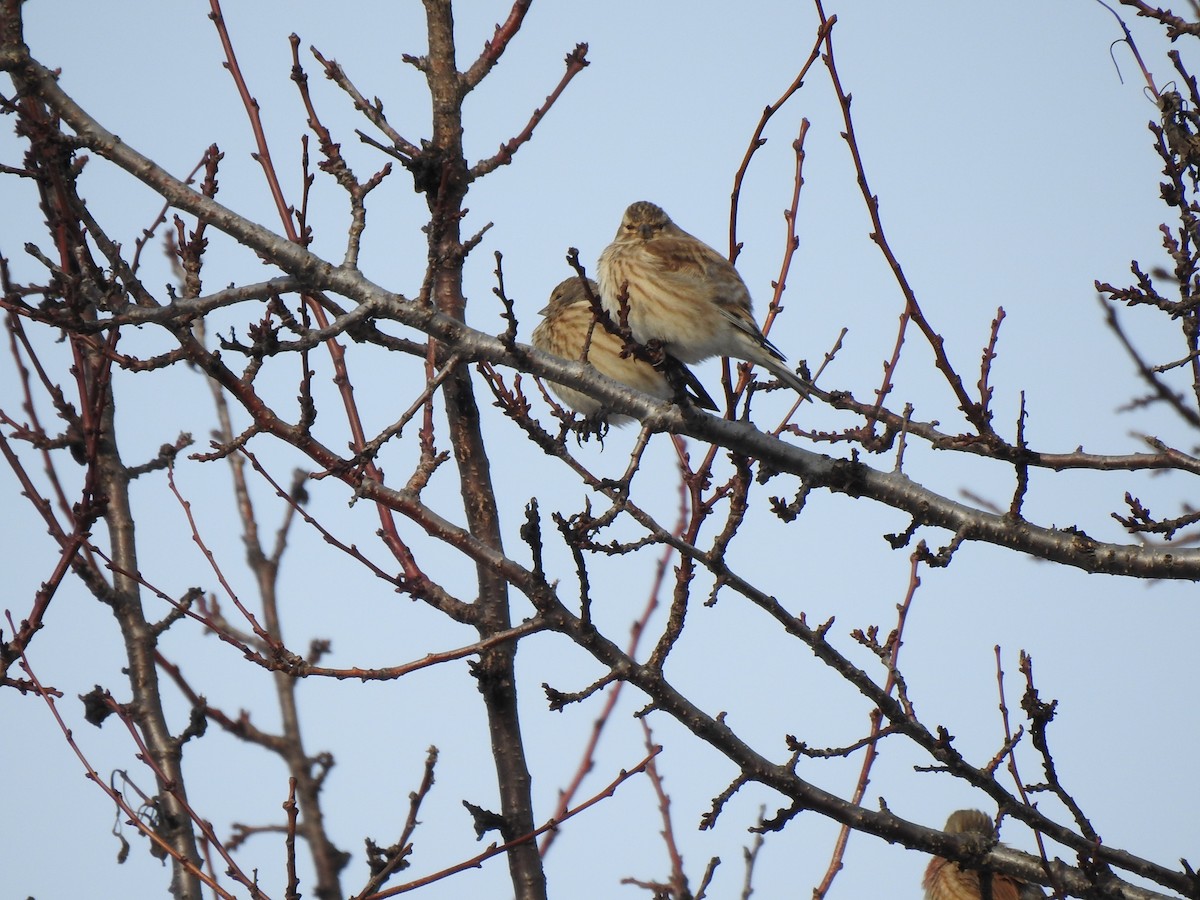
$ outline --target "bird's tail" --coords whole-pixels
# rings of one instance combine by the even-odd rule
[[[813,386],[800,377],[788,367],[785,362],[765,353],[761,358],[754,361],[766,368],[788,386],[797,392],[803,399],[810,400]]]

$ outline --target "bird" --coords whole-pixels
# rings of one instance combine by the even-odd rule
[[[622,354],[624,342],[620,336],[611,333],[597,320],[580,276],[573,276],[558,284],[552,291],[549,302],[539,313],[544,317],[532,333],[532,346],[566,360],[586,362],[603,374],[662,401],[675,399],[675,390],[666,374],[644,360]],[[633,420],[630,416],[610,412],[600,400],[585,393],[551,381],[548,386],[564,403],[586,418],[604,420],[613,425],[623,425]],[[692,373],[674,359],[666,358],[665,365],[676,366],[693,402],[706,409],[716,409],[716,405]],[[599,296],[599,285],[589,278],[586,283],[594,296]]]
[[[934,857],[927,867],[923,881],[925,900],[982,900],[984,896],[980,878],[990,881],[990,900],[1029,900],[1045,896],[1040,886],[1032,885],[1006,875],[980,872],[961,868],[958,864],[940,857]],[[994,841],[996,834],[991,817],[979,810],[965,809],[952,812],[943,830],[948,834],[977,834]]]
[[[805,397],[812,387],[788,368],[784,355],[765,337],[753,317],[750,292],[733,265],[717,251],[675,224],[663,209],[649,201],[638,201],[627,207],[616,236],[600,256],[597,271],[603,307],[618,322],[622,296],[628,301],[628,325],[638,343],[660,342],[667,353],[684,363],[694,363],[716,355],[729,356],[760,365]]]

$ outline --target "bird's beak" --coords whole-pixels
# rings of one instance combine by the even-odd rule
[[[640,236],[644,241],[648,241],[651,237],[653,233],[653,229],[651,225],[647,224],[644,224],[639,227],[638,231]]]
[[[544,316],[550,313],[552,303],[548,304],[538,311],[538,315]]]

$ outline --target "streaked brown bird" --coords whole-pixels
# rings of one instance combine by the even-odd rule
[[[628,206],[614,240],[602,253],[597,267],[603,306],[617,322],[623,292],[627,295],[629,328],[640,343],[659,340],[667,353],[687,364],[717,355],[734,357],[762,366],[805,397],[811,388],[786,365],[784,355],[765,337],[753,317],[751,298],[745,283],[729,261],[710,246],[678,227],[660,207],[645,200]]]
[[[544,318],[532,332],[532,344],[537,348],[567,360],[587,362],[602,374],[661,400],[673,400],[675,393],[666,374],[649,363],[631,356],[622,357],[623,341],[595,320],[592,309],[580,278],[573,276],[555,286],[548,305],[539,312]],[[598,399],[580,391],[552,382],[548,382],[553,392],[567,405],[585,417],[606,420],[613,425],[622,425],[632,421],[631,417],[609,412]],[[692,374],[676,361],[668,359],[667,364],[678,366],[683,381],[690,390],[689,397],[700,407],[715,409],[716,405]],[[589,279],[588,283],[594,295],[599,296],[599,285]]]
[[[981,883],[981,877],[990,883],[990,897],[994,900],[1027,900],[1044,897],[1044,893],[1038,885],[1031,885],[1008,876],[962,869],[958,864],[935,856],[927,867],[923,881],[926,900],[982,900],[985,896]],[[951,813],[944,829],[948,834],[977,834],[994,839],[996,834],[991,817],[979,810],[965,809]]]

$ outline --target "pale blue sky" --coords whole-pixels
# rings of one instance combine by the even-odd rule
[[[1128,53],[1117,47],[1124,85],[1108,55],[1117,24],[1097,3],[974,4],[969,14],[935,2],[826,4],[863,156],[889,238],[923,307],[969,385],[998,305],[1007,311],[993,377],[998,428],[1011,436],[1021,389],[1027,393],[1029,443],[1045,451],[1134,452],[1147,432],[1186,449],[1194,439],[1161,413],[1114,414],[1138,387],[1096,304],[1093,280],[1126,283],[1130,258],[1160,265],[1158,169],[1146,122],[1157,115]],[[492,252],[499,248],[525,340],[573,245],[591,267],[631,200],[653,199],[693,234],[725,249],[731,179],[761,112],[791,81],[813,44],[816,16],[808,3],[762,2],[733,15],[725,2],[536,3],[520,35],[467,106],[467,152],[484,157],[518,131],[554,85],[575,41],[590,42],[590,61],[514,161],[471,189],[466,231],[495,224],[467,266],[470,324],[499,333]],[[1195,587],[1093,576],[970,544],[947,570],[923,571],[901,660],[917,710],[929,724],[945,723],[980,765],[1001,743],[992,646],[1003,647],[1010,708],[1019,706],[1018,650],[1033,653],[1041,694],[1061,701],[1051,736],[1062,775],[1107,842],[1167,864],[1194,851],[1193,816],[1177,798],[1195,796],[1200,776],[1183,752],[1200,734],[1183,692],[1193,682]],[[818,363],[844,325],[851,334],[823,383],[869,397],[891,352],[903,299],[873,244],[827,76],[820,64],[771,125],[743,190],[738,266],[763,312],[779,267],[799,119],[810,119],[796,257],[773,340],[792,358]],[[204,3],[27,3],[27,42],[79,103],[136,148],[183,176],[214,140],[224,152],[220,201],[279,227]],[[463,663],[382,685],[307,681],[300,694],[309,747],[338,757],[324,797],[333,839],[355,856],[342,881],[349,892],[363,882],[362,838],[395,839],[430,743],[442,749],[436,784],[417,831],[413,878],[478,852],[461,799],[489,806],[495,794],[481,706]],[[0,865],[11,897],[158,896],[168,876],[137,839],[131,861],[118,868],[108,801],[87,782],[39,700],[0,692],[6,809],[0,828]],[[289,78],[291,31],[339,62],[410,141],[428,135],[423,79],[399,57],[424,50],[420,4],[352,3],[329,15],[326,4],[266,1],[224,11],[290,200],[298,203],[303,112]],[[786,732],[818,745],[842,745],[866,733],[866,704],[730,593],[712,610],[696,604],[668,677],[780,761]],[[759,509],[730,553],[733,565],[815,622],[836,614],[838,646],[869,667],[847,632],[873,623],[889,630],[907,583],[908,553],[891,551],[880,535],[905,528],[906,517],[875,504],[817,492],[799,521],[786,526],[766,512],[766,496],[796,489],[780,479],[753,495]],[[334,665],[392,665],[472,641],[472,635],[345,564],[311,532],[298,528],[283,572],[285,635],[295,649],[330,636]],[[31,650],[40,677],[66,693],[60,707],[97,770],[127,769],[147,785],[123,730],[86,726],[76,696],[99,682],[124,696],[119,638],[109,612],[68,582]],[[564,830],[546,863],[553,897],[644,897],[619,879],[667,875],[652,792],[638,779]],[[710,855],[724,859],[710,896],[734,897],[741,888],[740,850],[760,803],[773,813],[780,799],[765,790],[743,790],[710,833],[694,826],[733,775],[732,767],[660,715],[651,717],[693,890]],[[541,635],[522,644],[519,669],[539,813],[544,817],[573,771],[598,704],[547,713],[538,685],[577,690],[600,672],[565,640]],[[276,816],[287,789],[281,765],[213,730],[186,757],[192,798],[218,829]],[[1025,511],[1040,524],[1079,525],[1100,540],[1129,540],[1109,516],[1129,489],[1165,516],[1179,511],[1183,477],[1034,473]],[[138,462],[186,429],[206,443],[212,404],[200,376],[185,371],[119,378],[124,457]],[[374,281],[410,295],[425,265],[424,202],[399,171],[371,196],[361,268]],[[510,551],[530,495],[548,511],[579,509],[584,491],[492,409],[485,410]],[[215,705],[274,724],[270,676],[193,629],[175,628],[163,646]],[[216,585],[159,476],[135,487],[146,577],[169,593]],[[886,742],[866,800],[931,826],[984,799],[944,776],[912,772],[930,760]],[[756,898],[807,896],[825,871],[836,828],[808,814],[768,839],[759,857]],[[20,618],[57,556],[7,470],[0,472],[5,608]],[[176,475],[235,588],[252,600],[222,466],[184,463]],[[875,896],[882,875],[896,897],[917,897],[926,857],[856,835],[832,897]],[[151,192],[93,160],[82,183],[93,211],[127,247],[159,211]],[[1001,467],[911,446],[905,470],[946,496],[967,488],[1007,506],[1013,475]],[[354,346],[350,364],[369,430],[392,422],[418,391],[393,358]],[[642,606],[654,560],[595,561],[596,616],[619,639]],[[911,332],[892,400],[955,431],[962,421],[921,340]],[[38,274],[21,249],[39,220],[29,186],[0,178],[0,247],[20,281]],[[315,102],[361,178],[383,163],[352,134],[364,125],[306,54]],[[328,481],[313,490],[313,513],[381,560],[374,512]],[[582,794],[587,797],[644,755],[630,691]],[[320,175],[310,203],[318,253],[341,260],[347,211],[339,190]],[[640,484],[645,506],[674,521],[673,452],[657,437]],[[206,288],[267,276],[256,258],[212,233]],[[506,866],[498,860],[427,890],[422,897],[507,896]],[[506,5],[459,3],[460,65],[474,56]],[[238,854],[271,896],[282,896],[282,842],[265,836]],[[431,575],[470,599],[471,567],[411,534]],[[637,433],[628,428],[580,451],[601,472],[619,474]],[[1184,355],[1178,338],[1148,316],[1128,316],[1131,330],[1158,361]],[[850,792],[859,762],[802,764],[799,772],[829,790]],[[1170,80],[1163,40],[1131,17],[1139,47],[1161,83]],[[296,364],[280,363],[266,392],[292,411]],[[322,434],[344,445],[324,363]],[[149,328],[121,339],[126,352],[165,350],[170,342]],[[457,521],[456,488],[447,471],[427,497]],[[381,460],[392,479],[406,477],[412,450],[392,445]],[[805,427],[844,428],[850,420],[806,405]],[[267,533],[282,514],[260,482],[254,491]],[[143,269],[152,288],[172,279],[157,247]],[[17,166],[23,149],[5,124],[0,161]],[[304,461],[261,446],[279,478]],[[547,567],[570,586],[571,560],[554,546]],[[759,397],[758,420],[771,425],[784,400]],[[1003,838],[1029,850],[1032,836],[1011,824]],[[1023,775],[1037,781],[1037,759],[1026,753]],[[3,357],[0,385],[13,385],[11,361]],[[718,363],[697,368],[714,389]],[[5,388],[3,408],[17,414],[20,402]],[[934,546],[950,535],[920,532]]]

